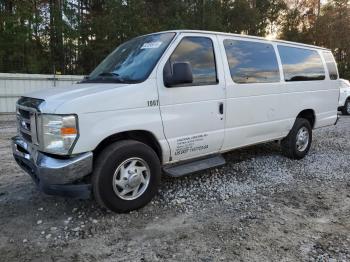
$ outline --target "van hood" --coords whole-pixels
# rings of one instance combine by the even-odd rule
[[[62,87],[47,88],[42,90],[37,91],[24,95],[27,97],[35,98],[44,100],[40,107],[41,111],[45,113],[63,113],[58,111],[58,109],[67,103],[80,100],[84,98],[96,96],[98,94],[111,92],[122,87],[128,86],[128,84],[119,84],[111,83],[113,84],[105,83],[97,83],[87,84],[74,84]],[[72,113],[78,113],[76,112],[69,112]]]
[[[40,104],[40,111],[44,113],[63,114],[83,114],[127,109],[148,107],[147,101],[157,100],[158,98],[156,79],[150,78],[141,83],[130,84],[116,83],[91,83],[75,84],[63,87],[50,88],[25,95],[28,97],[36,98],[44,100],[44,102]]]

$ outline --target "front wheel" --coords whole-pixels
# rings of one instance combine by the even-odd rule
[[[159,158],[152,148],[140,142],[131,140],[127,140],[114,143],[105,148],[99,155],[96,162],[92,178],[93,190],[95,198],[99,204],[115,212],[119,213],[128,212],[140,208],[149,203],[156,193],[160,183],[161,171]]]
[[[292,159],[300,159],[304,158],[307,154],[310,148],[312,140],[312,129],[309,121],[303,118],[297,118],[294,124],[292,129],[289,133],[288,136],[281,141],[282,152],[288,157]]]
[[[344,106],[342,110],[342,114],[345,115],[350,115],[350,99],[347,99]]]

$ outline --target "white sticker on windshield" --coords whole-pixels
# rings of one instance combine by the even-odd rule
[[[144,43],[142,47],[140,48],[143,49],[152,49],[159,48],[162,44],[162,42],[161,41],[158,41],[154,42]]]

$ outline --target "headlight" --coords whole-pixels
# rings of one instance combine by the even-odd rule
[[[77,139],[79,134],[78,133],[77,115],[57,115],[43,114],[39,116],[39,122],[41,126],[40,139],[40,148],[45,152],[54,154],[65,155],[69,154],[73,148],[73,146]]]

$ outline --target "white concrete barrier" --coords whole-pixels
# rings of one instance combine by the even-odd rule
[[[52,75],[30,74],[18,74],[0,73],[0,113],[15,113],[15,103],[19,97],[28,93],[34,91],[47,88],[64,86],[73,83],[80,81],[84,76],[68,75]]]

